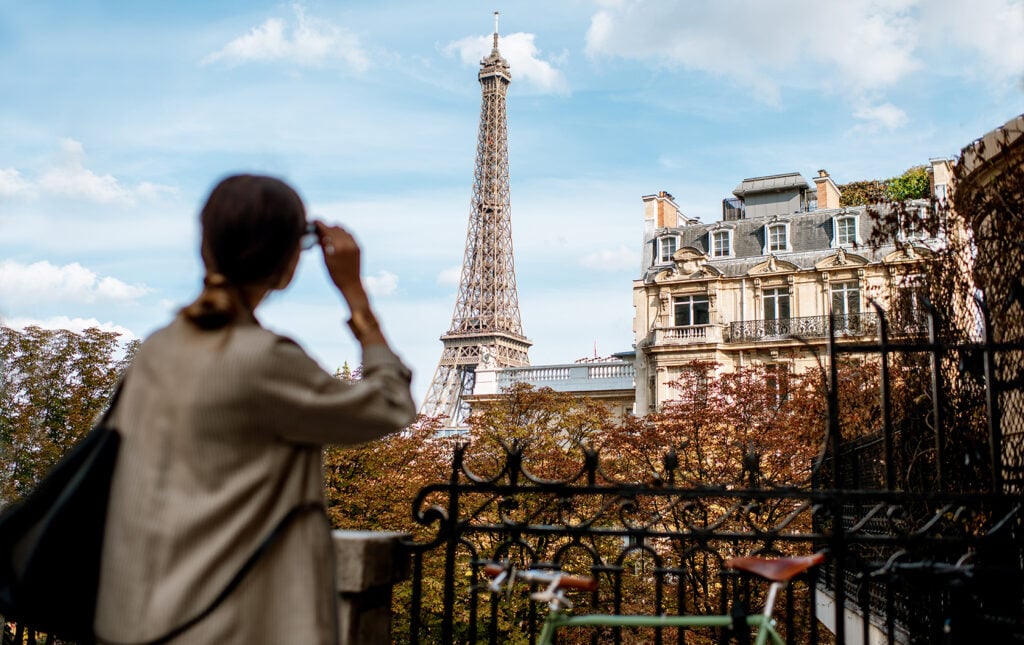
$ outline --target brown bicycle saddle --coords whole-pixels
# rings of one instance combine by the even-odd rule
[[[770,558],[755,556],[742,556],[728,559],[724,564],[727,568],[748,572],[774,582],[782,582],[787,581],[815,566],[824,562],[826,556],[822,553],[817,553],[809,556]]]

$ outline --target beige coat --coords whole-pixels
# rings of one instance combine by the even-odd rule
[[[157,638],[205,609],[282,516],[300,502],[322,500],[321,445],[362,443],[390,433],[412,422],[415,411],[409,388],[410,371],[384,346],[370,346],[363,353],[363,380],[350,384],[331,377],[294,342],[263,329],[253,320],[221,331],[199,331],[180,316],[142,344],[132,364],[111,422],[124,435],[110,498],[95,629],[101,641],[136,642]],[[337,642],[333,557],[326,519],[314,512],[296,520],[232,594],[215,612],[173,643],[308,644]]]

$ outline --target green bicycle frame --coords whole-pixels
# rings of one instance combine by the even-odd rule
[[[556,629],[563,627],[584,626],[637,627],[732,627],[734,617],[725,615],[648,616],[642,615],[611,615],[593,614],[573,616],[567,615],[557,610],[550,610],[538,640],[538,645],[551,645]],[[770,636],[774,645],[784,645],[784,641],[774,628],[772,619],[760,614],[746,616],[746,625],[757,628],[757,635],[753,645],[766,645]]]

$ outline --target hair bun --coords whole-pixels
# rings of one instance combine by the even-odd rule
[[[223,274],[216,272],[209,272],[203,279],[204,289],[195,301],[183,309],[185,316],[196,325],[202,329],[208,330],[221,328],[233,321],[238,314],[239,306],[230,289],[231,284]]]

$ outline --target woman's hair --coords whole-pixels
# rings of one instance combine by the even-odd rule
[[[240,287],[256,285],[277,286],[297,249],[306,224],[305,210],[300,197],[290,186],[276,178],[252,175],[235,175],[222,180],[212,191],[201,213],[202,239],[202,256],[206,269],[203,291],[195,301],[183,309],[186,318],[202,329],[218,329],[234,321],[242,304]]]

